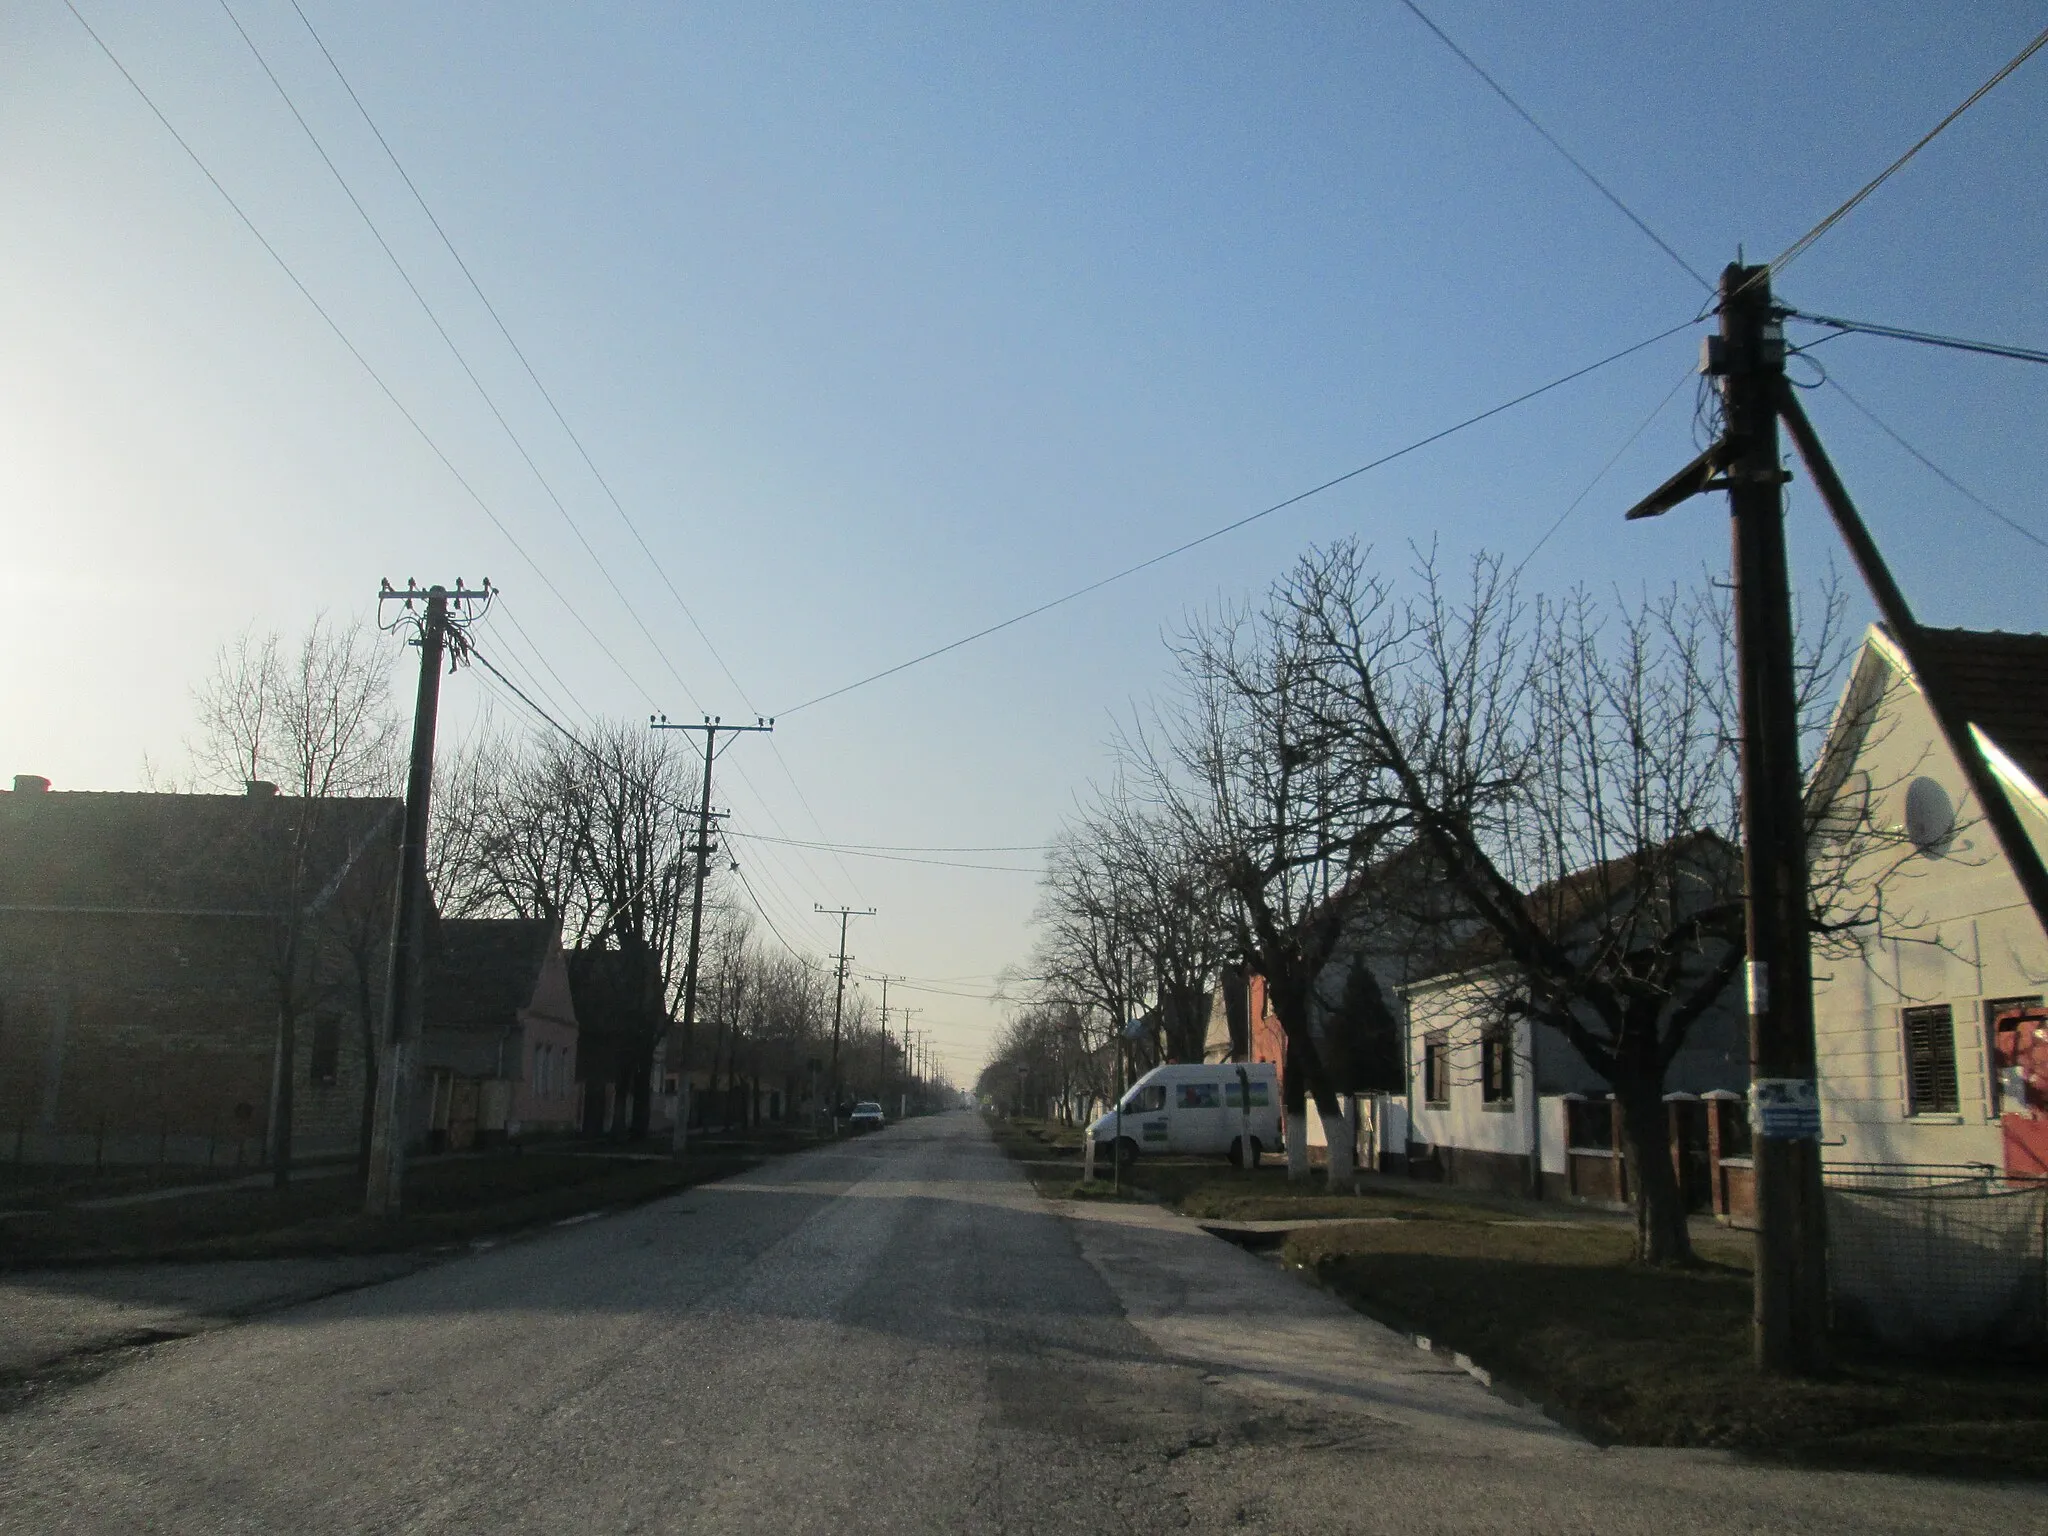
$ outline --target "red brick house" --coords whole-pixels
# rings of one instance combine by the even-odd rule
[[[402,817],[396,799],[295,799],[259,783],[246,795],[56,793],[42,779],[24,774],[0,798],[0,1157],[32,1161],[238,1163],[259,1162],[282,1089],[290,1088],[295,1156],[353,1152],[361,1124],[367,1021],[380,1010],[394,855]],[[280,1015],[288,1006],[295,1020],[292,1061],[279,1061]]]

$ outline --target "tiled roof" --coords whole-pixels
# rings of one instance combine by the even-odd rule
[[[1698,882],[1702,900],[1714,899],[1715,887],[1732,877],[1739,881],[1739,851],[1713,831],[1701,831],[1678,837],[1652,850],[1630,854],[1587,867],[1537,887],[1526,899],[1539,929],[1555,940],[1572,941],[1573,931],[1584,923],[1597,928],[1604,915],[1631,895],[1646,865],[1656,880],[1675,873]],[[1427,981],[1458,975],[1497,962],[1507,955],[1498,931],[1486,926],[1444,954]]]
[[[491,919],[487,920],[442,920],[437,924],[427,963],[425,1024],[431,1029],[508,1029],[533,998],[540,972],[559,929],[545,919]]]
[[[1927,628],[1920,631],[1929,662],[1946,681],[1966,719],[1983,731],[2041,788],[2048,791],[2048,635]]]
[[[380,834],[397,841],[399,804],[397,800],[87,792],[0,792],[0,906],[270,912],[294,898],[288,856],[300,828],[307,828],[307,868],[297,883],[297,900],[310,901],[369,839]]]

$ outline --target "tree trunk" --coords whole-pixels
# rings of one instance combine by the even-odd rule
[[[1285,1123],[1284,1132],[1288,1180],[1292,1183],[1304,1182],[1310,1178],[1307,1143],[1307,1092],[1298,1052],[1290,1041],[1284,1049],[1285,1058],[1282,1089]]]
[[[1351,1190],[1356,1173],[1354,1152],[1355,1132],[1347,1104],[1331,1094],[1329,1107],[1325,1107],[1319,1096],[1317,1104],[1328,1148],[1327,1183],[1331,1193]]]
[[[1663,1100],[1661,1073],[1643,1078],[1626,1079],[1613,1085],[1621,1112],[1621,1134],[1635,1218],[1635,1255],[1637,1262],[1655,1265],[1684,1265],[1694,1260],[1682,1194],[1671,1156],[1667,1108]]]
[[[272,1187],[280,1191],[289,1187],[291,1170],[295,1047],[295,1009],[288,992],[279,1009],[276,1076],[273,1088],[273,1112],[271,1128]]]
[[[652,1068],[653,1046],[651,1042],[627,1068],[622,1086],[630,1098],[631,1112],[625,1130],[627,1138],[634,1141],[644,1140],[648,1136],[651,1122]]]

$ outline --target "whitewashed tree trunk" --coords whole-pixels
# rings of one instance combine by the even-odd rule
[[[1330,1191],[1351,1190],[1355,1172],[1355,1123],[1353,1119],[1352,1099],[1348,1096],[1339,1096],[1340,1113],[1335,1117],[1322,1115],[1322,1123],[1328,1150],[1327,1178]]]
[[[1284,1135],[1286,1150],[1288,1178],[1290,1182],[1304,1182],[1311,1176],[1306,1135],[1306,1113],[1288,1115]]]

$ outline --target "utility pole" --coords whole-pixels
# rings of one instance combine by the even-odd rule
[[[1751,1068],[1750,1115],[1753,1130],[1758,1224],[1753,1333],[1756,1364],[1773,1372],[1808,1373],[1824,1360],[1828,1297],[1809,932],[1809,891],[1795,684],[1795,662],[1782,487],[1791,476],[1781,467],[1777,426],[1785,385],[1782,316],[1772,305],[1769,268],[1734,264],[1723,270],[1719,293],[1720,332],[1703,346],[1703,371],[1719,380],[1725,416],[1721,439],[1626,515],[1631,519],[1658,515],[1699,491],[1726,490],[1730,503],[1741,738],[1740,763]]]
[[[886,1081],[886,1059],[888,1048],[892,1042],[888,1029],[889,1009],[887,997],[889,983],[893,978],[886,974],[881,974],[871,979],[877,980],[881,987],[880,1030],[882,1038],[882,1057],[884,1078]],[[906,1053],[904,1060],[904,1070],[907,1078],[908,1072],[908,1058]],[[903,1109],[899,1108],[899,1118],[902,1118]]]
[[[820,914],[840,916],[841,934],[836,973],[835,1006],[829,1076],[829,1087],[835,1132],[840,1093],[839,1054],[848,956],[846,952],[847,928],[852,916],[876,916],[876,909],[854,909],[846,907],[830,910],[814,902],[814,910]]]
[[[425,926],[430,897],[427,887],[426,859],[440,680],[444,657],[451,671],[468,656],[466,626],[486,613],[494,590],[487,578],[481,589],[466,589],[459,578],[453,591],[438,585],[421,590],[411,579],[402,591],[384,581],[377,596],[381,626],[385,602],[401,602],[402,610],[386,628],[410,628],[421,656],[384,997],[384,1034],[376,1083],[365,1209],[372,1216],[397,1216],[401,1211],[406,1127],[406,1099],[411,1051],[422,1025]]]
[[[651,730],[701,731],[704,735],[702,784],[696,839],[689,849],[696,858],[684,992],[684,1011],[675,1120],[672,1132],[672,1153],[679,1157],[686,1151],[690,1101],[690,1073],[699,965],[703,903],[711,845],[711,798],[713,767],[719,734],[765,733],[773,730],[773,721],[759,716],[752,726],[724,726],[721,717],[706,716],[697,724],[671,724],[664,715],[650,717]]]
[[[919,1080],[916,1048],[910,1026],[910,1019],[925,1009],[904,1007],[897,1010],[904,1020],[904,1045],[906,1072],[910,1080],[909,1091],[918,1091],[922,1106],[921,1084]]]

